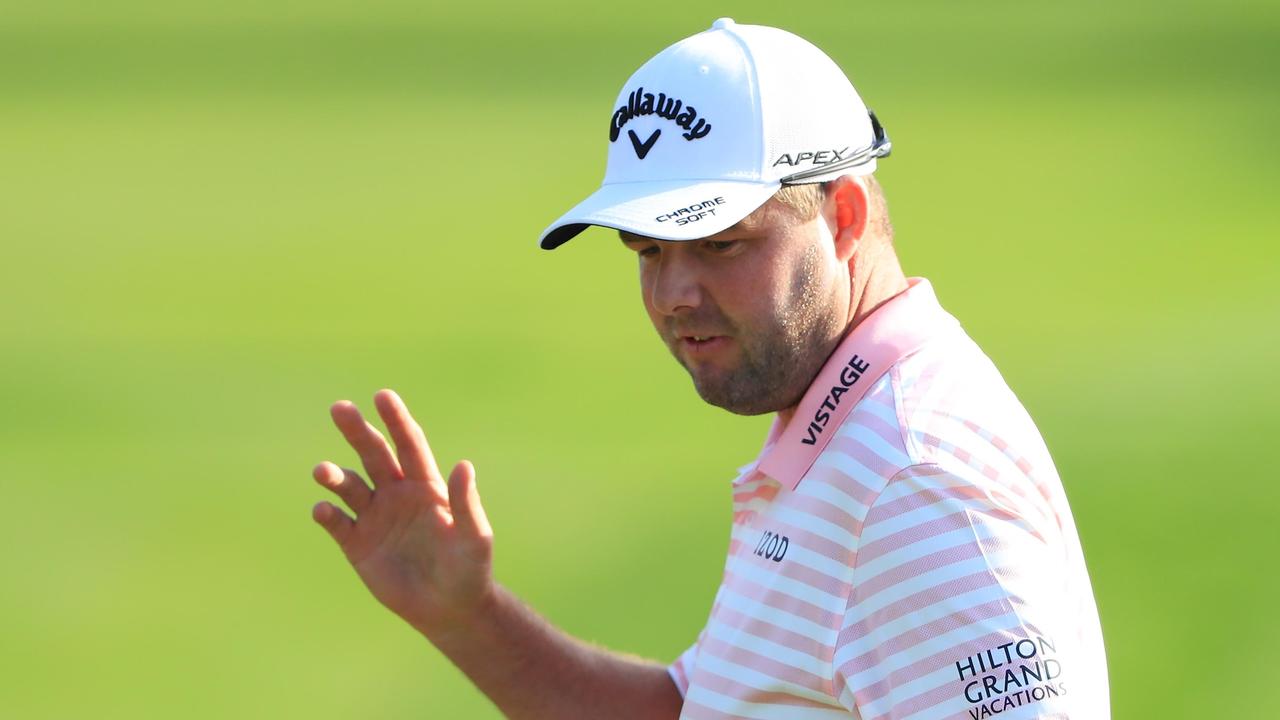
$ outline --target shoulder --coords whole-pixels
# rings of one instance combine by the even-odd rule
[[[901,507],[905,497],[916,496],[916,501],[949,494],[952,500],[978,496],[990,498],[1039,523],[1054,523],[1055,506],[1062,502],[1061,483],[1036,425],[988,357],[963,331],[956,329],[896,362],[868,391],[840,425],[800,486],[823,484],[854,498],[866,520],[874,505],[879,515]]]
[[[1044,441],[1032,418],[991,360],[963,331],[957,331],[902,360],[889,371],[904,446],[911,459],[910,466],[921,466],[1001,495],[1007,493],[1041,503],[1060,503],[1061,487],[1057,472]]]
[[[1025,643],[1024,659],[1035,674],[1035,648],[1047,647],[1055,675],[1033,677],[1038,687],[1067,667],[1077,685],[1068,698],[1062,682],[1044,686],[1030,717],[1072,708],[1089,717],[1106,717],[1092,712],[1106,700],[1105,660],[1089,580],[1073,535],[1061,529],[1065,517],[1037,498],[1019,495],[1013,487],[974,476],[967,464],[914,464],[896,474],[872,504],[861,527],[845,615],[834,658],[838,692],[870,715],[905,716],[940,703],[936,717],[960,717],[985,703],[999,713],[1004,688],[1019,689],[1026,683],[1020,668],[1016,687],[991,660],[969,668],[968,659]],[[1000,682],[998,686],[986,686],[988,674]]]
[[[1023,515],[1050,518],[1063,500],[1060,480],[1037,427],[991,360],[957,324],[895,362],[871,386],[831,435],[797,489],[825,487],[853,498],[853,507],[863,519],[882,494],[908,493],[912,487],[929,482],[966,485],[984,495],[1014,499]]]

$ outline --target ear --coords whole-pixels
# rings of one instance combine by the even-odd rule
[[[863,179],[858,176],[843,176],[829,183],[823,210],[823,215],[831,228],[837,257],[842,262],[848,262],[852,257],[868,226],[869,198]]]

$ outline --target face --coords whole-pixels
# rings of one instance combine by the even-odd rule
[[[772,200],[731,229],[699,240],[672,242],[622,233],[623,243],[638,256],[641,289],[648,316],[678,362],[688,371],[700,396],[707,402],[738,414],[751,415],[777,411],[796,405],[840,339],[848,320],[849,280],[846,268],[837,260],[830,230],[822,215],[806,221],[785,205]]]

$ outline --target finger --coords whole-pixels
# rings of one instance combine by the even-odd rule
[[[455,525],[466,534],[477,537],[492,537],[492,531],[486,514],[481,503],[475,481],[476,475],[474,467],[468,460],[462,460],[453,467],[449,479],[449,502]]]
[[[395,444],[397,456],[405,477],[437,485],[442,494],[445,488],[435,461],[420,425],[412,417],[404,403],[395,392],[389,389],[382,389],[374,397],[375,405]]]
[[[372,500],[373,492],[362,478],[353,470],[346,468],[340,468],[331,462],[322,462],[313,469],[313,476],[317,482],[336,493],[358,517],[364,511]]]
[[[368,476],[375,487],[402,477],[401,468],[388,443],[381,433],[365,419],[353,403],[343,400],[333,404],[330,409],[332,419],[347,441],[357,453]]]
[[[354,521],[340,509],[330,503],[321,501],[312,508],[312,518],[325,529],[330,535],[345,551],[346,545],[355,526]]]

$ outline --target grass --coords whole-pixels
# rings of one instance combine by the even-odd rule
[[[317,460],[353,461],[326,420],[327,403],[395,386],[420,416],[442,462],[471,457],[498,536],[498,576],[561,626],[610,646],[668,660],[691,641],[706,616],[728,541],[728,479],[757,449],[768,419],[732,417],[701,405],[646,324],[630,260],[604,232],[589,233],[552,255],[535,249],[537,231],[600,181],[605,118],[621,80],[658,48],[711,22],[715,11],[668,3],[602,8],[569,2],[495,10],[330,2],[185,8],[135,3],[108,12],[37,3],[13,12],[0,37],[0,227],[0,467],[8,518],[0,527],[0,559],[8,570],[0,605],[5,711],[21,718],[116,717],[493,717],[492,709],[431,648],[374,604],[307,512],[323,494],[307,476]],[[847,69],[896,142],[882,169],[906,270],[932,278],[942,299],[993,358],[1040,424],[1062,472],[1088,556],[1107,638],[1116,718],[1267,717],[1280,692],[1265,673],[1280,631],[1269,605],[1279,589],[1268,564],[1280,492],[1265,468],[1280,408],[1276,229],[1275,51],[1280,15],[1264,4],[924,4],[787,9],[753,2],[737,19],[785,25],[820,43]]]

